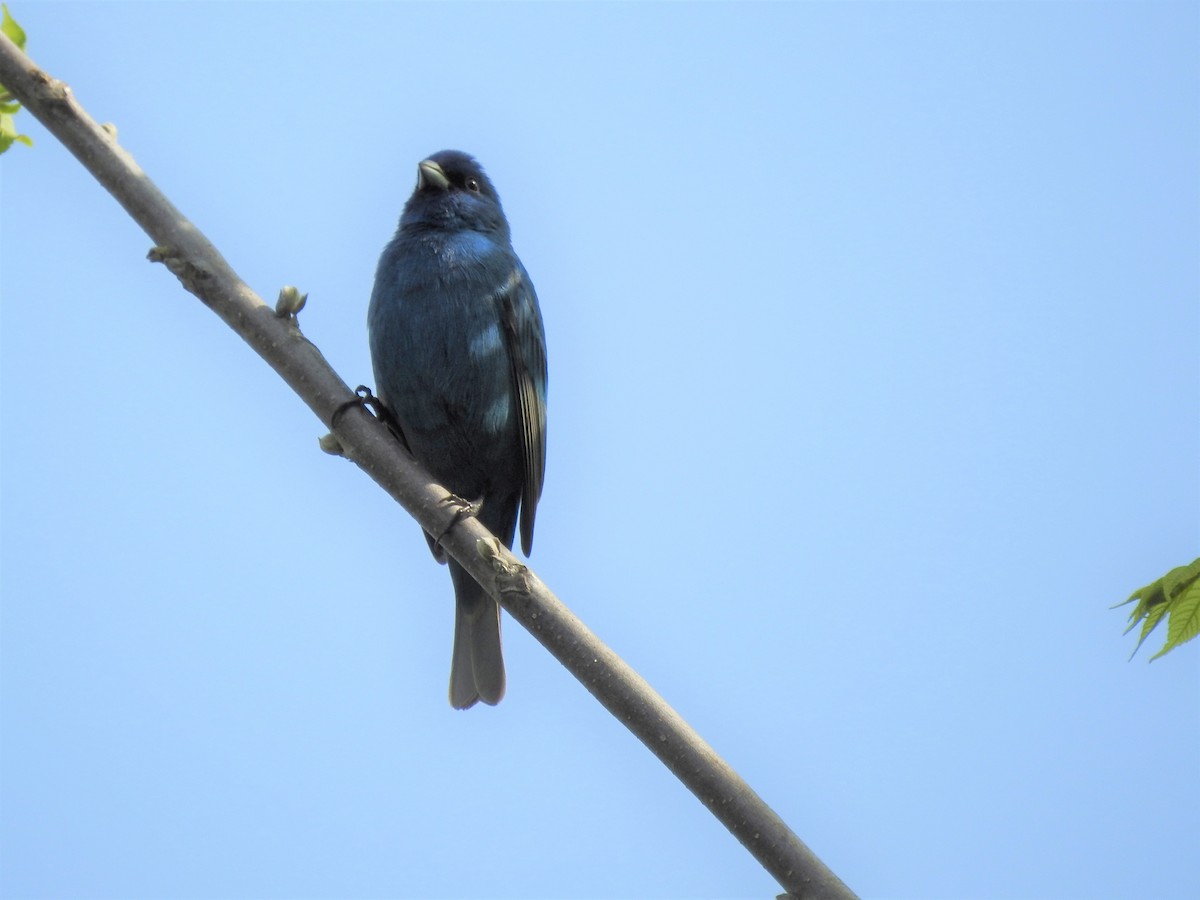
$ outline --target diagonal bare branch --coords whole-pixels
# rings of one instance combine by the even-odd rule
[[[668,767],[795,898],[851,898],[855,895],[653,689],[567,609],[534,574],[493,538],[475,518],[454,521],[454,506],[445,502],[449,494],[416,465],[379,421],[355,404],[355,395],[299,330],[293,317],[279,316],[243,282],[200,231],[170,203],[107,129],[97,124],[76,101],[67,86],[39,69],[6,37],[0,34],[0,82],[67,147],[153,240],[152,260],[165,263],[183,285],[217,314],[271,366],[336,436],[345,454],[407,510],[429,534],[444,534],[440,543],[618,719]]]

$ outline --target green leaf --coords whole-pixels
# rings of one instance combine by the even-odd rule
[[[19,142],[27,146],[32,146],[32,141],[28,136],[24,135],[18,134],[10,114],[0,113],[0,155],[8,150],[14,142]]]
[[[1164,618],[1168,619],[1167,638],[1162,648],[1152,657],[1152,661],[1200,634],[1200,558],[1189,565],[1175,568],[1156,581],[1132,593],[1120,606],[1138,600],[1137,605],[1131,613],[1127,633],[1140,622],[1142,626],[1141,634],[1131,657],[1135,654],[1147,637]]]
[[[1167,610],[1166,604],[1159,602],[1147,603],[1144,607],[1140,605],[1131,616],[1132,621],[1126,630],[1126,633],[1137,625],[1139,620],[1142,622],[1142,630],[1134,649],[1130,656],[1131,660],[1149,635],[1157,626]]]
[[[0,19],[0,29],[19,49],[24,50],[26,42],[26,33],[10,14],[6,4],[0,4],[0,10],[2,10],[2,19]]]
[[[0,155],[8,150],[14,142],[19,142],[27,146],[32,146],[32,138],[17,133],[15,125],[12,120],[12,115],[20,110],[20,104],[15,102],[13,97],[0,85]],[[26,33],[11,15],[6,4],[0,3],[0,31],[17,45],[19,49],[24,50],[26,39]]]
[[[1170,611],[1167,640],[1164,646],[1155,656],[1151,657],[1151,661],[1200,634],[1200,581],[1194,575],[1191,580],[1177,584],[1178,590],[1167,589],[1168,595],[1173,595],[1173,599],[1169,601]],[[1172,571],[1179,572],[1180,568]]]

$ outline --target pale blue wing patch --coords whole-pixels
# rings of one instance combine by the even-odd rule
[[[503,347],[503,338],[499,323],[493,322],[477,333],[471,338],[468,344],[468,354],[475,359],[481,359],[492,355],[500,351]]]
[[[486,428],[493,433],[500,432],[508,428],[511,409],[511,401],[507,395],[500,395],[485,409],[483,421]]]
[[[498,315],[491,323],[473,336],[468,345],[468,351],[473,359],[482,360],[499,353],[511,353],[512,349],[506,346],[506,336]],[[508,390],[503,390],[489,403],[483,414],[483,426],[494,433],[509,429],[512,412],[512,403]],[[500,286],[488,295],[488,303],[503,305],[522,282],[523,276],[520,268],[514,268]]]

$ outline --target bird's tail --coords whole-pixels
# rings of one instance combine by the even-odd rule
[[[505,692],[506,681],[501,647],[500,608],[494,599],[454,560],[449,562],[456,597],[456,617],[449,694],[450,704],[457,709],[470,708],[478,699],[491,706],[499,703]]]

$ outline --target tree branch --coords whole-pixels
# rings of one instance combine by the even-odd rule
[[[449,494],[409,457],[384,426],[355,402],[355,395],[299,330],[293,317],[276,315],[237,275],[204,236],[159,191],[107,128],[97,125],[74,99],[68,87],[34,66],[8,38],[0,34],[0,82],[60,140],[127,211],[156,244],[150,259],[164,262],[184,285],[240,335],[282,378],[336,436],[345,454],[396,500],[432,535],[451,529],[441,543],[508,611],[675,774],[785,888],[792,897],[851,899],[854,895],[760,798],[643,679],[602,642],[473,517],[453,524],[454,506],[445,502]]]

